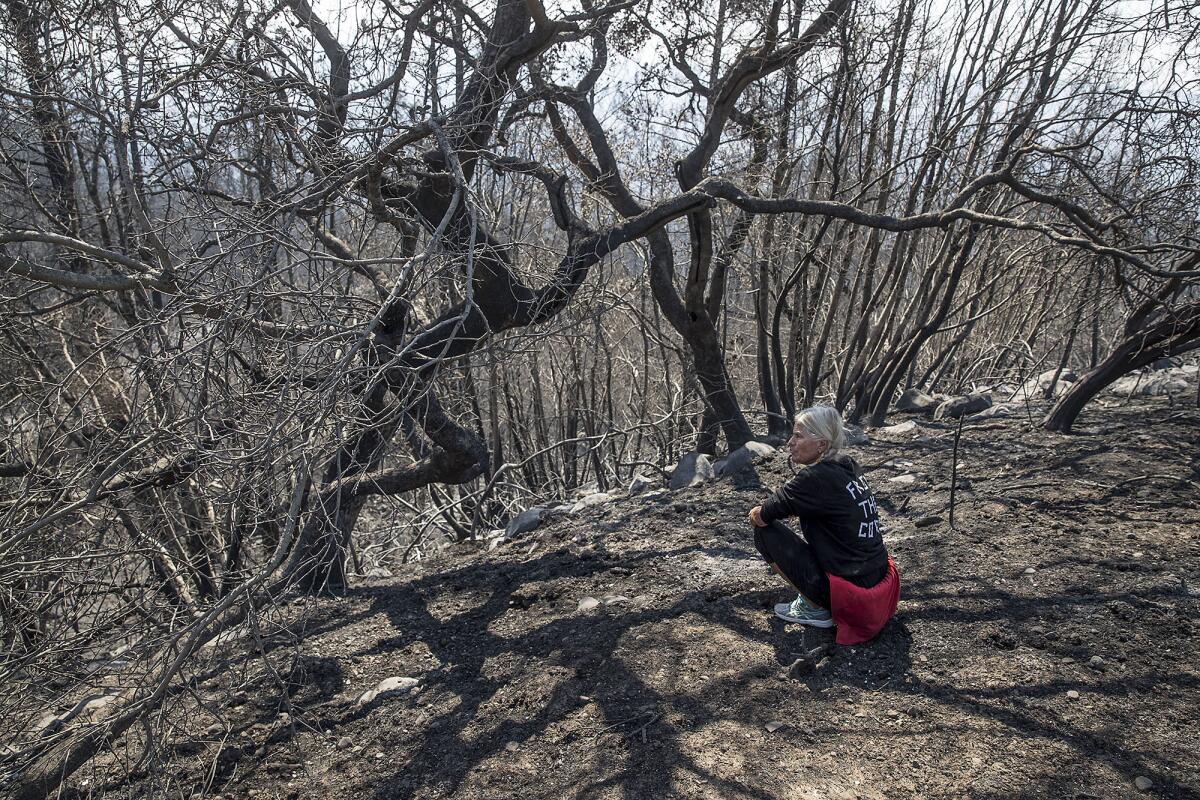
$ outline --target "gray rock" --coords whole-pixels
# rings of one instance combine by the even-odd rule
[[[1073,385],[1071,382],[1060,380],[1055,385],[1051,393],[1051,398],[1058,398],[1067,392]]]
[[[489,540],[488,547],[488,551],[493,551],[508,541],[506,536],[501,535],[499,536],[493,537]]]
[[[621,595],[605,595],[601,600],[605,606],[617,605],[623,603],[629,603],[632,601],[628,597]]]
[[[1183,358],[1176,356],[1174,357],[1167,357],[1158,359],[1150,364],[1150,369],[1157,370],[1161,370],[1175,368],[1183,366]]]
[[[912,388],[905,391],[895,404],[895,410],[900,412],[917,413],[930,413],[935,410],[939,402],[938,397],[927,394],[916,388]]]
[[[915,421],[910,420],[901,423],[876,429],[875,434],[880,435],[889,436],[906,434],[914,431],[918,429],[918,425]]]
[[[546,508],[542,506],[535,506],[521,512],[509,521],[504,531],[504,535],[509,538],[534,530],[540,525]]]
[[[577,608],[577,612],[584,613],[594,610],[600,606],[601,602],[595,598],[590,596],[585,596],[578,601]]]
[[[745,444],[740,450],[746,450],[753,454],[757,462],[761,462],[770,459],[778,452],[777,448],[767,443],[756,441],[752,441]]]
[[[916,480],[916,476],[912,473],[905,473],[889,478],[889,482],[904,484],[913,484]]]
[[[354,743],[352,738],[348,736],[344,736],[337,741],[336,745],[339,750],[346,750],[351,748]]]
[[[1169,396],[1190,394],[1194,391],[1180,370],[1171,369],[1151,373],[1128,375],[1113,382],[1107,390],[1112,394],[1124,397],[1147,396]]]
[[[988,395],[972,393],[967,395],[950,399],[938,405],[934,413],[934,419],[957,418],[983,411],[992,405],[991,399]]]
[[[1066,693],[1067,698],[1072,700],[1076,700],[1080,699],[1080,693],[1076,690],[1068,690]]]
[[[411,677],[393,676],[382,680],[375,687],[362,693],[357,700],[357,705],[365,705],[380,700],[390,699],[409,693],[419,685],[419,680]]]
[[[585,496],[575,503],[571,508],[571,513],[577,513],[587,508],[607,503],[613,499],[609,494],[596,492]]]
[[[1143,792],[1149,791],[1154,785],[1152,780],[1145,776],[1137,776],[1134,780],[1134,785],[1137,790]]]
[[[762,442],[752,441],[730,453],[727,457],[719,460],[713,466],[714,475],[718,477],[743,472],[753,464],[760,463],[770,458],[777,452],[775,448]]]
[[[985,409],[978,413],[972,415],[968,418],[973,421],[980,421],[995,418],[1002,418],[1012,416],[1013,410],[1011,406],[1004,404],[998,404]]]
[[[1093,656],[1089,659],[1089,666],[1095,669],[1102,670],[1105,665],[1104,659],[1097,655]]]
[[[1017,389],[1016,396],[1022,399],[1034,399],[1045,396],[1045,392],[1054,381],[1054,387],[1050,397],[1057,397],[1070,388],[1072,384],[1078,380],[1077,374],[1073,371],[1065,369],[1055,378],[1057,370],[1049,370],[1027,380]]]
[[[773,733],[784,727],[784,723],[779,721],[771,721],[765,724],[765,728],[768,733]]]
[[[374,567],[367,571],[366,576],[370,578],[389,578],[393,577],[393,572],[385,567]]]
[[[647,490],[653,485],[653,481],[639,473],[636,473],[631,480],[628,489],[628,495],[637,495]]]
[[[859,446],[869,444],[870,440],[866,432],[862,429],[853,425],[844,425],[845,437],[845,444],[848,446]]]
[[[549,507],[544,507],[542,514],[542,522],[545,523],[557,518],[567,516],[570,514],[574,504],[568,503],[564,503]]]
[[[677,490],[699,485],[714,479],[715,475],[710,458],[705,454],[690,452],[683,457],[672,473],[669,485],[670,489]]]

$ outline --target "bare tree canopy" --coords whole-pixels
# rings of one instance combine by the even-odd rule
[[[372,564],[415,558],[438,541],[474,539],[540,498],[624,484],[639,470],[666,470],[686,451],[734,450],[756,437],[785,437],[796,410],[818,399],[832,402],[859,423],[882,424],[901,391],[1016,386],[1046,370],[1082,373],[1045,413],[1044,426],[1066,432],[1091,398],[1121,376],[1200,346],[1197,18],[1188,8],[1085,0],[1017,0],[1008,3],[666,2],[382,0],[340,10],[302,0],[273,3],[3,0],[0,4],[0,296],[3,301],[0,598],[3,638],[0,679],[51,702],[86,683],[81,663],[101,651],[137,653],[145,669],[113,714],[91,725],[67,718],[38,729],[26,718],[6,760],[25,797],[41,797],[178,691],[193,653],[289,590],[336,592]]]

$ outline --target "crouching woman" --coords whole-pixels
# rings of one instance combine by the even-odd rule
[[[900,592],[899,576],[883,543],[875,497],[854,460],[840,453],[846,437],[839,412],[830,406],[815,406],[797,413],[788,448],[792,463],[802,468],[766,502],[748,512],[754,526],[756,547],[766,561],[800,593],[793,602],[776,605],[775,614],[788,622],[828,628],[837,625],[836,643],[849,646],[874,638],[895,612]],[[798,517],[800,535],[778,521],[787,517]]]

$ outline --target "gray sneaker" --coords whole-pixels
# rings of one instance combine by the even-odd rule
[[[790,603],[777,604],[774,609],[775,615],[786,621],[823,628],[828,628],[834,625],[830,612],[825,609],[809,604],[803,595],[798,595],[796,599]]]

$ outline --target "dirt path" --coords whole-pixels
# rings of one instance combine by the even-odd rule
[[[1011,418],[964,427],[954,531],[947,524],[953,428],[922,422],[909,432],[881,431],[855,453],[886,509],[887,541],[903,577],[903,598],[898,616],[875,643],[816,656],[789,674],[796,658],[829,643],[829,633],[782,624],[766,610],[788,595],[758,560],[743,521],[746,509],[789,475],[782,456],[758,469],[758,479],[620,500],[545,525],[492,551],[450,554],[339,599],[309,605],[302,644],[273,651],[270,663],[293,664],[283,683],[265,678],[214,717],[198,715],[193,739],[181,735],[175,758],[154,775],[179,797],[212,776],[210,796],[378,798],[962,798],[1200,798],[1200,410],[1141,400],[1138,405],[1088,410],[1078,436],[1047,435]],[[419,679],[417,689],[356,706],[359,694],[390,675]],[[108,796],[141,795],[144,782],[107,785]],[[227,681],[200,687],[218,697]]]

